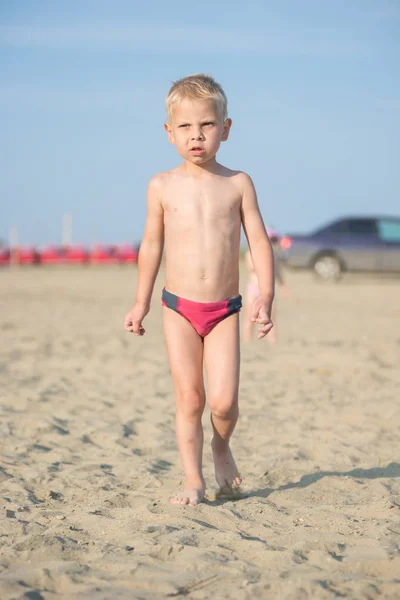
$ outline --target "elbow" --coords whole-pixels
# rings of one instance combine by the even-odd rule
[[[266,233],[264,234],[266,235],[260,235],[254,240],[250,242],[249,241],[250,250],[255,249],[262,249],[265,251],[273,250],[272,249],[271,243]]]
[[[144,239],[140,245],[139,256],[150,255],[158,255],[162,253],[163,249],[163,240],[148,240]]]

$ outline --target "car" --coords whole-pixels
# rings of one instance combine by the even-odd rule
[[[328,281],[338,281],[344,272],[348,271],[371,272],[385,272],[400,273],[400,217],[380,216],[376,217],[359,217],[355,216],[338,219],[326,225],[307,235],[286,235],[281,238],[280,245],[284,255],[285,265],[290,268],[311,269],[318,278]]]

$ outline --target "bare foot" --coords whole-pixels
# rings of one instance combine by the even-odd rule
[[[180,492],[174,496],[170,498],[170,503],[175,504],[195,506],[200,503],[204,500],[205,492],[205,488],[204,487],[200,488],[185,488],[183,492]]]
[[[227,446],[222,449],[213,439],[212,444],[216,480],[221,490],[233,491],[238,490],[242,482],[242,478],[238,471],[230,448]]]

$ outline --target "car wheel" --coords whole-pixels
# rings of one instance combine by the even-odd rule
[[[331,281],[338,281],[342,274],[342,266],[340,260],[336,256],[332,255],[321,255],[316,258],[313,265],[313,269],[316,276],[320,279],[327,282]]]

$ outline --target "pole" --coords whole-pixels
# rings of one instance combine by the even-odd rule
[[[72,241],[72,215],[68,214],[63,215],[62,228],[62,246],[65,248],[70,246]]]
[[[16,266],[18,263],[18,232],[16,227],[12,227],[9,231],[9,235],[10,257],[10,266]]]

